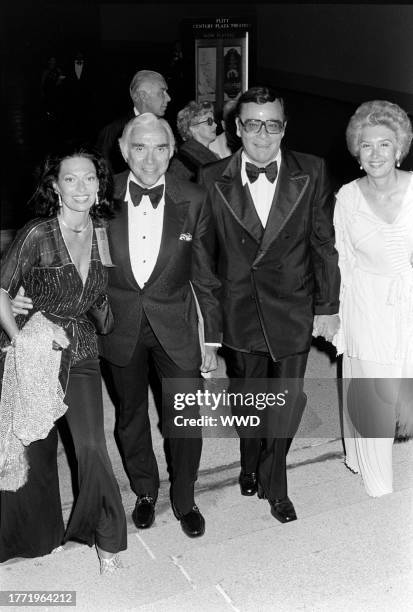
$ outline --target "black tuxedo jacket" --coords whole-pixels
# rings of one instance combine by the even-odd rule
[[[120,150],[118,141],[122,134],[125,125],[135,116],[132,109],[130,112],[116,119],[102,128],[99,132],[96,143],[97,148],[105,158],[109,165],[113,173],[117,174],[127,169],[127,164],[123,158]]]
[[[177,177],[196,182],[199,170],[202,166],[212,162],[217,161],[218,157],[215,153],[199,142],[191,138],[180,146],[177,154],[172,159],[168,170]]]
[[[138,339],[142,314],[144,311],[157,338],[171,359],[182,369],[192,370],[199,366],[201,362],[196,305],[190,282],[194,288],[204,320],[205,342],[221,342],[221,313],[218,295],[220,285],[212,270],[213,230],[210,207],[206,197],[206,192],[197,185],[182,181],[178,184],[173,177],[166,175],[164,221],[160,250],[155,267],[143,289],[139,287],[134,277],[130,263],[128,229],[128,205],[124,200],[129,171],[115,176],[115,194],[120,208],[117,215],[109,223],[108,234],[110,251],[114,267],[109,269],[108,293],[115,320],[114,330],[111,334],[101,337],[101,353],[110,362],[119,366],[127,365],[132,355]]]
[[[94,96],[93,88],[94,82],[94,71],[91,66],[90,61],[86,60],[84,62],[80,78],[77,77],[75,67],[75,61],[73,60],[68,63],[64,72],[65,77],[64,84],[67,95],[72,95],[73,97],[91,94]],[[83,98],[83,103],[87,104],[89,100]]]
[[[241,180],[241,150],[230,157],[200,169],[200,181],[207,189],[215,223],[217,244],[217,272],[222,285],[222,301],[224,317],[223,334],[224,344],[237,350],[250,352],[261,351],[268,352],[275,361],[310,349],[314,314],[333,314],[338,312],[338,304],[340,280],[332,219],[334,202],[323,159],[305,154],[283,151],[277,186],[265,230],[256,212],[249,190],[243,187]]]

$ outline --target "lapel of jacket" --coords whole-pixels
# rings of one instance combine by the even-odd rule
[[[113,259],[117,267],[121,268],[121,272],[124,276],[127,284],[137,291],[139,287],[134,277],[131,265],[129,243],[128,214],[128,204],[125,199],[127,180],[129,174],[129,170],[124,172],[115,176],[115,185],[114,194],[115,202],[118,206],[118,210],[114,219],[110,221],[110,242],[113,255]]]
[[[187,213],[189,202],[180,188],[173,176],[165,174],[165,201],[163,225],[161,241],[158,257],[154,268],[145,286],[148,287],[154,283],[168,264],[177,247],[180,234],[182,230]]]
[[[253,203],[251,195],[248,188],[243,187],[241,179],[241,149],[231,157],[229,162],[222,174],[222,180],[215,180],[215,187],[224,203],[235,219],[248,233],[258,244],[261,240],[263,232],[263,228]]]
[[[301,170],[287,150],[283,151],[281,165],[276,189],[261,244],[261,248],[255,263],[264,256],[270,245],[275,241],[295,210],[299,204],[309,184],[310,179],[309,175]]]

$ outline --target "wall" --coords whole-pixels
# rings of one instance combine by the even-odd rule
[[[101,22],[101,34],[102,42],[145,40],[149,41],[166,42],[174,42],[179,36],[181,20],[188,18],[194,18],[228,16],[240,17],[244,15],[255,14],[258,5],[254,3],[238,4],[222,2],[209,3],[205,2],[191,3],[166,3],[154,2],[149,4],[144,3],[130,4],[102,4],[100,8]]]
[[[304,3],[300,4],[239,2],[161,3],[157,2],[101,3],[97,0],[71,1],[17,0],[3,4],[4,63],[2,77],[5,102],[3,145],[8,154],[3,168],[5,179],[0,186],[2,228],[18,227],[25,216],[25,204],[32,193],[35,163],[44,156],[45,143],[40,94],[40,77],[47,57],[55,53],[63,61],[77,48],[82,48],[95,63],[100,73],[96,94],[100,96],[99,112],[102,125],[130,106],[128,87],[131,76],[138,68],[149,67],[162,71],[170,60],[173,41],[179,39],[182,20],[193,17],[235,17],[255,19],[257,26],[256,45],[257,81],[266,81],[291,91],[291,125],[296,125],[296,133],[289,133],[293,147],[338,159],[343,168],[343,132],[349,117],[358,102],[379,97],[395,100],[413,115],[413,8],[411,4]],[[182,96],[191,96],[182,84]]]
[[[258,64],[264,70],[273,71],[284,86],[345,100],[356,100],[382,96],[395,99],[408,110],[413,111],[413,6],[403,5],[347,5],[317,4],[299,5],[259,5],[259,27]]]
[[[301,4],[257,3],[243,4],[177,3],[169,4],[156,3],[133,5],[105,4],[100,7],[101,44],[107,45],[136,40],[156,41],[160,44],[169,43],[178,38],[180,22],[189,17],[231,16],[256,15],[257,27],[256,45],[258,73],[262,78],[275,80],[280,86],[349,101],[355,101],[378,96],[392,98],[413,113],[413,6],[399,4]]]

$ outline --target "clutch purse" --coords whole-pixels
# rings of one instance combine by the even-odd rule
[[[96,301],[89,309],[86,314],[93,324],[94,324],[97,334],[102,335],[106,335],[113,331],[114,325],[114,319],[107,295],[103,294],[98,297]]]

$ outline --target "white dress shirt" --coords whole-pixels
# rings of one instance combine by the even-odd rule
[[[164,193],[156,209],[154,209],[148,195],[143,195],[139,206],[134,206],[129,193],[129,181],[138,182],[130,171],[127,183],[125,199],[128,203],[128,229],[130,258],[132,271],[139,287],[143,288],[150,276],[155,266],[159,253],[162,235],[164,215],[165,197]],[[165,178],[163,175],[153,187],[160,185],[165,185]]]
[[[251,184],[249,180],[246,171],[246,162],[250,162],[257,166],[258,164],[251,160],[243,150],[241,156],[241,179],[243,186],[248,185],[255,208],[263,226],[265,229],[277,184],[281,162],[281,151],[280,149],[276,157],[265,164],[265,166],[273,161],[277,161],[278,172],[274,184],[269,181],[264,173],[259,174],[258,179]]]

